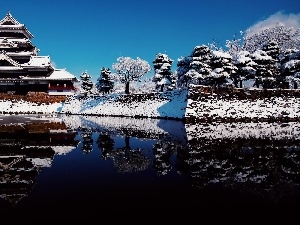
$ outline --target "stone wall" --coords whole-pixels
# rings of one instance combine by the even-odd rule
[[[188,102],[186,110],[185,119],[186,123],[207,122],[219,121],[220,122],[260,122],[264,121],[268,122],[285,121],[299,121],[300,109],[300,90],[282,89],[239,89],[227,87],[223,88],[214,88],[200,85],[198,86],[190,86],[188,97]]]

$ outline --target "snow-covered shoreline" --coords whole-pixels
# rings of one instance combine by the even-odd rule
[[[156,93],[150,96],[153,98],[144,98],[143,94],[133,95],[124,99],[115,94],[104,96],[92,96],[84,98],[78,98],[75,96],[68,98],[66,102],[47,104],[40,104],[23,101],[18,101],[4,100],[0,101],[0,114],[60,114],[83,115],[114,116],[144,118],[159,118],[183,120],[201,122],[208,118],[209,120],[228,119],[239,121],[242,119],[259,122],[259,119],[265,119],[262,121],[268,121],[268,119],[299,121],[300,109],[300,98],[292,97],[278,97],[251,99],[228,99],[216,98],[209,96],[204,99],[196,99],[191,97],[191,93],[186,89],[182,89],[161,93]]]

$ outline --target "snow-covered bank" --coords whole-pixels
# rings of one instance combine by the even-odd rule
[[[254,101],[244,100],[228,100],[214,99],[212,98],[205,101],[194,101],[189,98],[187,106],[188,105],[185,116],[187,118],[211,118],[215,119],[220,118],[228,118],[239,119],[243,118],[258,119],[266,118],[264,119],[273,118],[279,119],[288,118],[298,118],[300,114],[300,99],[294,98],[281,98],[275,97],[268,99],[258,99]]]
[[[184,119],[187,101],[187,89],[183,89],[162,93],[138,94],[133,94],[130,96],[122,96],[113,94],[105,96],[96,96],[84,98],[72,98],[67,101],[62,109],[61,113],[68,114],[93,115],[118,116],[133,117],[167,118],[180,119]]]
[[[191,123],[205,121],[238,122],[240,121],[245,122],[259,122],[266,121],[270,122],[283,121],[299,121],[300,109],[300,98],[298,90],[256,89],[225,89],[216,93],[218,90],[212,90],[212,88],[198,85],[200,86],[194,86],[190,88],[185,116],[188,123]]]
[[[55,114],[61,112],[61,111],[63,107],[64,103],[60,102],[61,103],[48,103],[50,104],[42,103],[37,103],[20,100],[21,101],[7,100],[0,100],[0,113],[3,114]]]
[[[192,123],[204,121],[227,121],[228,117],[230,121],[237,122],[241,121],[245,122],[254,121],[278,121],[282,120],[293,121],[299,121],[300,109],[300,97],[286,96],[261,97],[255,98],[235,98],[237,97],[224,98],[219,96],[215,93],[202,93],[201,87],[194,87],[189,90],[185,89],[177,90],[161,93],[122,95],[113,94],[102,96],[91,96],[84,98],[76,96],[69,97],[66,102],[56,103],[42,103],[38,104],[25,101],[11,101],[13,100],[0,101],[0,114],[63,114],[86,115],[109,116],[148,118],[184,119],[188,123]],[[262,92],[258,90],[256,94]]]
[[[186,131],[188,140],[192,140],[193,138],[202,139],[209,139],[213,140],[220,139],[232,139],[241,138],[246,140],[251,138],[258,139],[283,140],[287,140],[291,139],[300,140],[300,125],[298,122],[280,123],[271,123],[265,122],[255,123],[251,122],[249,123],[226,123],[196,124],[185,124]]]

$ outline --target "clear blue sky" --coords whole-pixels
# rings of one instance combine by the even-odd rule
[[[40,55],[49,55],[56,68],[65,68],[78,78],[82,72],[86,71],[92,76],[94,83],[99,76],[101,67],[107,67],[111,68],[119,56],[127,56],[133,58],[139,57],[147,61],[151,65],[157,53],[164,53],[174,60],[173,67],[176,67],[177,59],[183,56],[188,56],[196,45],[212,43],[214,39],[218,41],[220,46],[224,46],[226,41],[233,39],[233,35],[245,30],[279,12],[287,17],[295,13],[299,23],[300,9],[300,0],[253,0],[249,1],[239,0],[188,0],[184,1],[164,0],[139,1],[135,0],[113,0],[105,1],[87,0],[83,1],[77,0],[53,0],[49,1],[35,0],[5,0],[0,2],[0,14],[1,20],[9,10],[13,17],[21,23],[25,24],[27,28],[34,36],[32,43],[40,49]]]

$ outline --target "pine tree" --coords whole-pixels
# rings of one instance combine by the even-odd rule
[[[293,87],[291,88],[298,89],[300,81],[300,50],[294,49],[288,49],[282,54],[281,63],[281,69],[283,76],[287,77],[293,85]]]
[[[86,95],[90,92],[93,87],[93,83],[91,79],[91,77],[87,72],[86,70],[85,72],[83,72],[80,76],[81,82],[81,86],[83,94]]]
[[[271,56],[268,55],[265,51],[261,50],[258,50],[251,54],[251,57],[256,64],[256,68],[255,66],[256,72],[255,79],[255,83],[254,85],[258,88],[261,84],[263,88],[274,88],[275,84],[275,79],[273,75],[274,65],[274,61]]]
[[[153,65],[155,73],[152,81],[156,83],[156,89],[160,90],[162,93],[165,89],[170,90],[171,90],[175,88],[175,85],[176,81],[171,71],[171,67],[173,62],[173,60],[169,58],[166,54],[159,53],[155,55],[157,56],[156,57],[153,62]]]
[[[206,84],[209,76],[210,78],[211,69],[210,65],[211,59],[211,50],[208,46],[204,45],[200,45],[202,46],[196,46],[193,50],[190,56],[179,59],[178,64],[177,62],[178,70],[177,68],[178,80],[178,86],[189,86],[189,84]]]
[[[186,74],[190,69],[190,65],[191,59],[188,55],[188,57],[182,57],[178,59],[177,66],[177,86],[180,87],[188,87],[190,81],[189,76],[186,76]]]
[[[224,52],[221,50],[217,51],[212,51],[212,57],[210,63],[211,70],[212,70],[209,77],[208,76],[208,81],[207,81],[209,85],[218,87],[228,82],[226,80],[230,78],[232,73],[235,72],[236,68],[232,63],[232,56],[228,53]]]
[[[276,40],[272,40],[268,41],[262,45],[262,49],[265,53],[273,59],[269,62],[268,68],[272,74],[272,76],[274,79],[274,80],[271,87],[273,88],[277,87],[281,88],[286,87],[286,80],[285,76],[282,75],[280,71],[280,64],[279,60],[280,50]]]
[[[114,86],[113,77],[109,68],[104,68],[104,66],[101,70],[100,76],[97,80],[96,87],[97,88],[99,92],[105,93],[109,93],[113,88]]]
[[[251,55],[248,51],[240,51],[233,54],[233,63],[236,68],[236,72],[231,74],[231,79],[232,79],[235,86],[235,87],[239,87],[241,88],[243,87],[243,83],[241,83],[245,80],[253,79],[255,78],[256,70],[256,63],[252,60]]]

